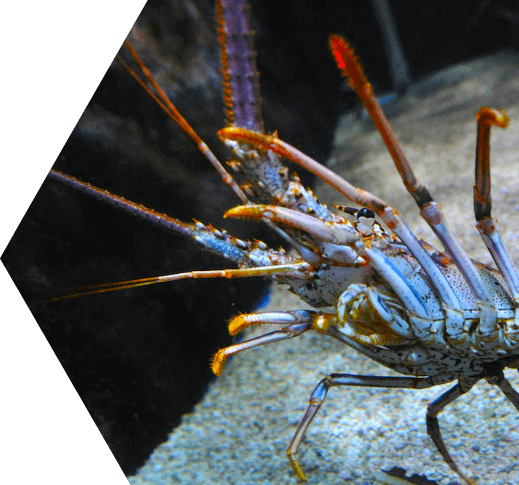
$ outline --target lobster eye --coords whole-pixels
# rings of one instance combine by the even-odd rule
[[[357,219],[360,219],[361,217],[371,219],[375,219],[375,215],[374,211],[371,210],[366,208],[361,208],[357,213],[356,215]]]

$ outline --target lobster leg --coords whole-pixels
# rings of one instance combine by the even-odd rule
[[[297,163],[323,179],[351,201],[375,211],[386,225],[395,232],[424,269],[441,296],[446,319],[446,334],[453,343],[462,344],[467,338],[463,332],[464,318],[461,305],[458,298],[445,276],[396,211],[385,202],[366,191],[355,187],[339,176],[319,163],[288,144],[272,136],[267,136],[236,128],[227,128],[219,131],[219,136],[224,140],[240,141],[257,147],[263,151],[271,150]],[[408,310],[421,319],[428,318],[423,303],[418,302],[409,293],[409,284],[405,284],[400,276],[385,263],[383,256],[376,251],[365,247],[359,241],[358,246],[361,255],[367,257],[375,269],[380,272],[392,288],[404,301]],[[228,212],[226,216],[241,216],[268,220],[281,211],[267,206],[250,205],[236,208]],[[304,222],[302,214],[289,218],[289,210],[283,209],[284,222],[301,228]],[[345,230],[344,226],[332,225],[330,229],[339,235],[339,231]],[[305,225],[305,231],[314,232],[312,226]],[[313,226],[323,225],[316,220]]]
[[[424,269],[436,287],[446,305],[450,308],[461,311],[461,304],[447,280],[443,274],[409,228],[401,218],[396,210],[391,207],[384,201],[365,190],[355,187],[338,175],[318,162],[287,143],[273,136],[262,135],[238,128],[224,128],[217,133],[224,142],[238,141],[254,146],[265,152],[270,150],[296,163],[319,177],[351,201],[362,206],[374,211],[381,219],[402,241]]]
[[[397,388],[422,389],[436,385],[429,378],[413,377],[393,377],[363,376],[348,374],[332,374],[321,380],[313,392],[309,400],[309,405],[305,414],[301,420],[288,449],[287,454],[294,471],[299,479],[306,481],[305,475],[295,457],[295,455],[306,431],[326,398],[328,391],[331,387],[344,386],[378,387],[389,388]]]
[[[497,343],[497,322],[496,311],[489,293],[481,277],[465,252],[446,224],[439,204],[435,202],[429,191],[416,177],[383,111],[378,102],[358,60],[354,54],[353,50],[343,38],[333,34],[330,38],[330,46],[336,59],[337,65],[368,111],[390,154],[408,192],[412,195],[420,209],[420,213],[442,243],[460,270],[476,298],[480,315],[480,321],[478,331],[478,343],[481,348],[490,348]],[[456,317],[453,328],[454,334],[459,333],[460,317]],[[441,293],[443,301],[452,309],[459,310],[459,307],[448,303]],[[411,247],[402,239],[416,258],[422,263]],[[440,281],[435,277],[431,278],[435,285]]]
[[[247,314],[242,314],[235,317],[228,323],[229,334],[233,336],[239,334],[246,328],[251,326],[273,324],[277,324],[292,325],[298,323],[314,323],[314,320],[318,320],[321,314],[317,312],[308,310],[294,310],[292,311],[278,311]],[[325,318],[326,314],[321,316]]]
[[[476,116],[478,125],[477,136],[476,161],[474,193],[474,210],[477,223],[476,226],[481,236],[497,265],[511,289],[516,308],[519,307],[519,273],[502,242],[499,234],[497,221],[491,215],[492,204],[491,199],[490,148],[490,132],[493,125],[504,128],[508,125],[508,118],[504,113],[483,106]]]
[[[349,45],[339,36],[330,36],[330,44],[339,67],[369,112],[389,151],[407,189],[415,199],[420,209],[421,214],[441,241],[456,263],[476,298],[480,319],[477,337],[477,344],[481,349],[494,347],[497,341],[497,316],[490,294],[477,270],[445,223],[440,206],[434,201],[427,188],[418,181],[411,168],[390,125],[373,93],[371,86],[364,74],[361,66]],[[352,201],[375,211],[384,222],[397,234],[424,269],[439,292],[444,304],[447,337],[458,345],[463,343],[463,318],[461,305],[459,300],[445,278],[396,212],[387,203],[367,192],[352,186],[340,177],[289,145],[274,137],[257,134],[238,128],[227,128],[218,133],[223,140],[239,140],[260,148],[264,151],[270,150],[297,163],[320,177]],[[519,290],[519,276],[516,280]],[[514,267],[507,263],[509,269]]]
[[[472,387],[464,388],[458,383],[439,397],[428,406],[426,418],[427,427],[427,431],[440,453],[449,467],[461,477],[470,485],[474,485],[476,483],[469,478],[461,471],[452,458],[446,447],[442,438],[438,421],[437,416],[446,406],[465,393]]]
[[[214,356],[211,367],[214,374],[217,376],[221,375],[226,361],[229,357],[239,352],[259,346],[268,344],[279,341],[290,339],[298,336],[311,328],[311,320],[303,323],[296,323],[285,327],[279,330],[260,336],[256,338],[235,344],[219,350]],[[276,323],[268,321],[267,323]]]
[[[269,333],[250,340],[245,341],[220,350],[215,354],[212,364],[212,369],[215,375],[220,375],[228,357],[244,350],[271,343],[292,338],[300,335],[308,330],[314,330],[321,333],[326,333],[330,327],[336,320],[335,314],[329,314],[308,310],[294,310],[292,311],[279,311],[240,315],[232,319],[229,323],[229,334],[235,335],[243,331],[246,327],[258,325],[271,324],[277,324],[288,325],[280,330]]]
[[[503,372],[501,370],[496,376],[487,377],[487,381],[491,384],[498,386],[509,401],[513,404],[515,408],[519,411],[519,393],[514,389],[510,383],[504,376]]]

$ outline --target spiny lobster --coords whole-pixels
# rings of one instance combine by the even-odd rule
[[[289,325],[252,344],[243,343],[218,352],[213,363],[214,372],[219,374],[227,356],[253,346],[293,337],[310,330],[328,334],[374,359],[403,373],[430,377],[396,378],[373,378],[334,374],[321,382],[312,395],[312,402],[289,449],[289,456],[297,476],[304,480],[304,475],[294,456],[306,428],[322,403],[328,387],[338,385],[397,387],[426,387],[458,379],[459,383],[432,406],[428,418],[428,429],[442,455],[454,471],[471,483],[456,465],[443,445],[436,418],[443,407],[483,378],[499,386],[515,406],[519,407],[519,397],[502,376],[502,367],[517,367],[517,322],[513,321],[517,304],[517,274],[490,225],[483,225],[490,217],[488,184],[490,175],[485,171],[490,124],[506,125],[506,116],[494,110],[481,110],[480,115],[480,171],[477,198],[481,202],[476,214],[489,245],[505,277],[488,268],[476,264],[477,272],[458,248],[442,224],[439,210],[424,187],[417,184],[370,91],[369,85],[350,48],[338,37],[331,36],[331,44],[338,64],[378,125],[413,196],[433,225],[450,254],[441,253],[414,238],[396,212],[375,196],[353,188],[310,159],[276,138],[253,133],[262,131],[256,116],[236,114],[236,104],[230,99],[240,89],[232,86],[236,66],[224,68],[231,78],[227,82],[229,115],[238,118],[221,135],[232,148],[239,160],[234,166],[245,173],[253,185],[252,196],[271,206],[249,204],[249,198],[234,184],[234,190],[245,205],[230,211],[226,215],[262,220],[279,232],[300,254],[296,258],[270,250],[263,245],[240,240],[199,223],[187,225],[161,217],[163,223],[170,223],[176,232],[185,232],[200,244],[246,267],[259,265],[258,272],[251,269],[203,274],[194,272],[184,277],[273,275],[314,306],[335,306],[335,312],[274,312],[257,316],[239,316],[230,323],[230,331],[235,334],[250,325],[269,323]],[[356,219],[353,223],[331,212],[302,187],[276,159],[275,153],[314,171],[352,201],[369,209],[360,211],[347,207],[342,209]],[[72,178],[53,172],[52,177],[82,190],[115,200],[113,195],[103,193]],[[116,289],[163,281],[157,277],[146,281],[109,285],[103,289]],[[226,7],[220,14],[222,34],[234,27],[232,14],[224,20]],[[385,231],[373,218],[373,212],[398,236]],[[224,179],[233,185],[233,180],[224,174]],[[229,51],[233,44],[224,39]],[[130,207],[125,201],[120,200],[121,206]],[[496,301],[502,306],[496,314]],[[481,283],[481,277],[492,285]]]

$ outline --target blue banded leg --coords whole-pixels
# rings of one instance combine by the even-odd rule
[[[463,388],[459,383],[452,388],[443,394],[428,406],[426,421],[427,421],[427,430],[433,441],[444,459],[451,468],[469,484],[474,484],[474,482],[463,474],[453,460],[446,448],[440,432],[437,416],[445,407],[467,391],[473,386]],[[513,389],[510,383],[504,376],[501,370],[485,378],[490,384],[498,386],[507,398],[519,412],[519,393]]]
[[[519,411],[519,393],[514,389],[509,381],[505,378],[503,373],[501,372],[494,376],[487,377],[487,381],[491,384],[498,386],[509,401],[513,404],[515,408]]]
[[[490,135],[492,126],[503,128],[507,127],[509,120],[504,112],[486,107],[482,107],[476,116],[478,124],[474,192],[474,214],[477,222],[476,226],[482,238],[501,272],[509,285],[516,307],[519,307],[519,274],[499,235],[497,222],[492,216],[490,160]]]
[[[473,386],[463,389],[459,383],[429,404],[426,417],[427,431],[445,461],[453,471],[457,473],[468,485],[475,485],[475,482],[469,478],[461,471],[452,458],[445,445],[441,434],[437,416],[445,407],[459,397],[467,392]]]
[[[301,480],[306,482],[306,477],[295,457],[298,448],[303,438],[306,431],[326,398],[328,391],[331,387],[344,386],[378,387],[387,388],[399,388],[422,389],[436,385],[429,378],[413,377],[393,377],[363,376],[347,374],[331,374],[320,382],[311,395],[308,408],[300,422],[288,449],[287,454],[296,476]]]

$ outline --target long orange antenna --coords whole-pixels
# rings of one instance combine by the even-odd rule
[[[131,67],[119,57],[117,59],[123,67],[139,84],[146,92],[165,112],[189,137],[194,142],[197,147],[211,163],[220,175],[222,179],[233,191],[243,204],[248,202],[247,197],[238,184],[226,170],[207,145],[200,137],[169,99],[167,95],[154,79],[152,75],[131,45],[129,41],[125,40],[124,45],[132,57],[158,94],[154,93]]]
[[[70,290],[63,294],[44,300],[39,301],[36,303],[46,303],[95,294],[127,289],[185,279],[227,278],[238,278],[264,276],[269,276],[279,274],[298,273],[304,263],[289,264],[270,266],[247,268],[218,270],[196,271],[144,278],[112,283],[108,283],[82,287]]]

